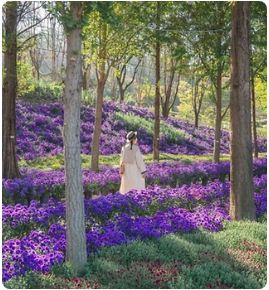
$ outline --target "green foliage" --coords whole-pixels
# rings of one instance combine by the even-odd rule
[[[24,100],[28,101],[32,103],[48,101],[57,101],[61,100],[63,91],[63,87],[62,84],[56,83],[52,83],[48,84],[44,82],[39,82],[35,83],[34,84],[32,80],[31,89],[32,90],[28,90],[19,96]]]
[[[74,277],[74,273],[72,268],[70,264],[66,262],[62,264],[61,265],[57,264],[52,267],[51,273],[55,275],[56,276],[60,277],[69,278]]]
[[[26,94],[30,94],[34,91],[35,87],[33,80],[32,69],[32,67],[30,63],[25,62],[21,60],[22,61],[17,61],[17,66],[18,86],[18,95],[19,97]]]
[[[9,281],[5,283],[5,287],[9,289],[37,289],[41,288],[46,289],[57,288],[55,284],[56,282],[55,277],[51,275],[42,275],[38,273],[34,272],[29,272],[24,276],[22,276],[10,279]]]
[[[83,90],[82,93],[82,97],[83,103],[89,105],[93,107],[95,107],[96,102],[96,98],[93,91],[89,89],[85,90]]]
[[[247,289],[250,288],[259,288],[260,286],[253,276],[244,273],[240,273],[233,270],[231,266],[221,261],[216,261],[212,262],[208,262],[203,264],[197,265],[191,268],[184,266],[182,267],[180,275],[177,278],[175,282],[170,283],[169,288],[175,288],[179,289],[190,288],[196,289],[207,288],[224,288],[222,287],[241,288]]]
[[[233,248],[240,248],[240,243],[245,240],[252,241],[263,247],[266,246],[266,223],[255,222],[245,221],[235,221],[231,223],[229,222],[224,223],[224,230],[216,234],[217,239],[224,242],[222,245],[225,249],[226,247]]]

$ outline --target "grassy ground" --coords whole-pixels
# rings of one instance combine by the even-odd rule
[[[11,288],[121,288],[129,289],[136,288],[244,288],[263,288],[266,283],[266,218],[261,222],[227,222],[223,231],[216,233],[210,233],[206,231],[198,231],[186,234],[181,233],[165,236],[161,238],[142,241],[136,241],[127,245],[105,248],[96,254],[91,256],[86,267],[79,277],[74,278],[68,265],[58,266],[54,268],[52,273],[46,275],[30,273],[23,278],[14,279],[6,283],[6,287]]]
[[[64,158],[62,154],[61,155],[37,158],[33,160],[27,160],[29,161],[23,160],[19,161],[19,167],[29,167],[39,169],[58,169],[63,168],[64,164]],[[200,156],[192,155],[172,155],[174,154],[160,153],[160,161],[181,161],[186,163],[190,163],[194,161],[200,161],[198,160],[208,161],[212,161],[212,155],[198,155]],[[100,157],[100,164],[102,165],[119,166],[119,159],[120,159],[119,155],[105,155]],[[91,162],[91,155],[87,155],[81,154],[82,162],[82,168],[90,168]],[[152,154],[148,154],[143,156],[146,163],[150,163],[154,161],[153,160]],[[223,160],[228,160],[230,155],[224,155],[220,157]]]
[[[55,170],[58,169],[63,168],[64,164],[64,158],[62,154],[54,156],[44,157],[37,158],[33,160],[19,160],[19,167],[29,167],[37,169],[45,169],[49,170],[51,169]],[[196,161],[212,161],[212,154],[202,155],[176,155],[164,153],[160,153],[160,161],[180,161],[186,163],[190,163]],[[100,157],[100,164],[102,165],[119,166],[119,155],[104,155]],[[87,155],[81,154],[82,162],[82,168],[91,168],[91,155]],[[153,162],[152,154],[144,155],[145,163],[149,163]],[[221,155],[221,160],[229,160],[229,156],[230,155],[226,154]],[[265,157],[267,153],[260,153],[258,157]]]

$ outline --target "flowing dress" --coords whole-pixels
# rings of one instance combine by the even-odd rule
[[[131,150],[131,145],[132,144],[128,143],[126,145],[122,147],[122,149],[120,159],[120,163],[123,163],[125,168],[124,173],[121,178],[121,180],[120,193],[124,194],[133,189],[135,189],[140,190],[145,189],[145,178],[143,178],[142,173],[146,173],[146,167],[144,162],[143,157],[138,146],[139,145],[133,144],[132,148]]]

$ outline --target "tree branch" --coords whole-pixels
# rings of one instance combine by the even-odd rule
[[[222,115],[221,116],[221,120],[224,118],[230,107],[230,104],[229,104]]]
[[[28,27],[17,33],[17,37],[22,34],[24,33],[30,29],[36,26],[47,18],[50,14],[49,12],[46,16],[32,25],[31,25]]]
[[[142,60],[143,59],[139,59],[134,71],[134,73],[131,81],[127,84],[126,85],[124,90],[125,90],[134,82],[136,74],[137,74],[138,68]]]

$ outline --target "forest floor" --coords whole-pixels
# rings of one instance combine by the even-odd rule
[[[81,276],[74,278],[69,266],[65,264],[53,268],[52,272],[48,274],[39,274],[35,272],[29,272],[25,277],[13,279],[6,283],[6,287],[11,288],[120,288],[130,289],[135,288],[139,289],[148,288],[226,288],[263,288],[266,283],[266,218],[265,216],[258,222],[227,222],[222,231],[216,233],[200,230],[186,234],[180,233],[168,235],[158,239],[138,240],[126,245],[103,248],[97,254],[90,256],[87,266]]]

